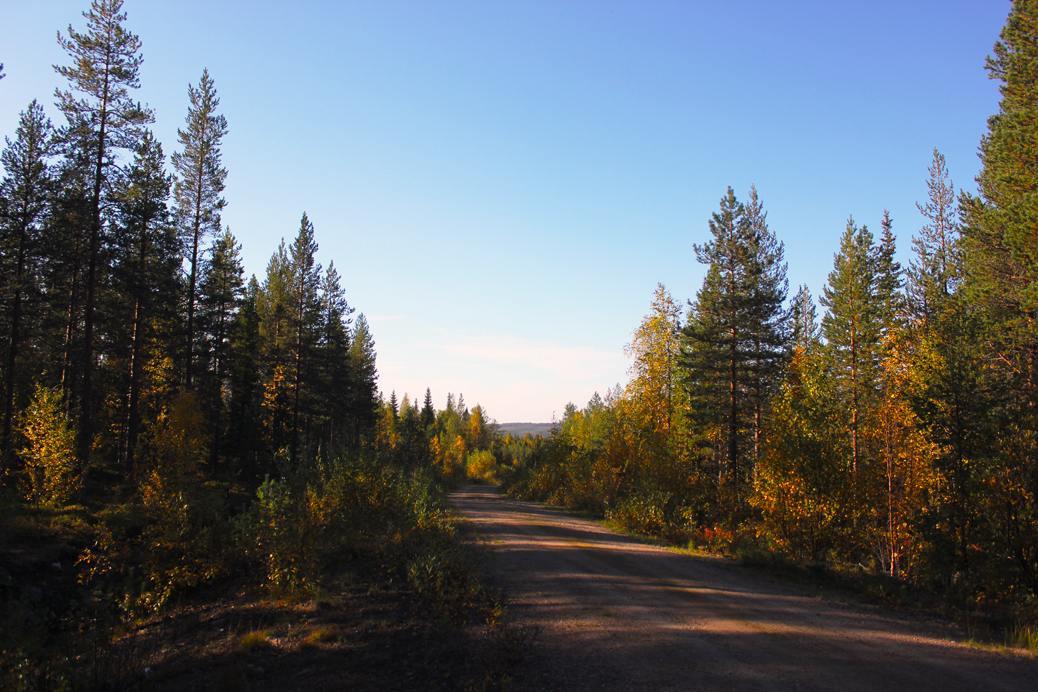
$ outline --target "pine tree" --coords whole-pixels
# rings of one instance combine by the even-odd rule
[[[186,348],[185,381],[188,387],[192,386],[193,364],[196,349],[195,332],[196,293],[201,244],[205,237],[218,234],[221,227],[220,211],[225,207],[225,200],[221,195],[224,189],[227,172],[221,165],[220,143],[227,130],[226,119],[215,112],[220,102],[213,82],[205,68],[197,88],[189,86],[189,106],[185,130],[178,130],[178,140],[183,150],[173,154],[172,163],[177,175],[175,189],[177,222],[181,232],[189,265]]]
[[[801,285],[797,294],[793,299],[790,312],[792,329],[790,345],[794,352],[803,352],[818,340],[819,334],[816,306],[807,285]]]
[[[95,365],[95,318],[99,264],[102,241],[102,200],[117,150],[134,150],[145,125],[153,121],[152,112],[130,98],[130,90],[139,88],[140,40],[122,27],[126,14],[120,14],[122,0],[94,0],[90,10],[84,14],[88,24],[87,33],[78,33],[69,26],[67,39],[58,34],[58,43],[74,62],[70,67],[55,66],[56,71],[69,82],[72,91],[56,91],[58,105],[68,120],[70,128],[83,133],[90,145],[89,162],[92,170],[87,248],[87,268],[83,330],[83,373],[80,397],[81,414],[79,428],[78,457],[83,469],[88,464],[94,436],[93,372]],[[73,91],[83,94],[85,98],[77,99]]]
[[[42,272],[44,283],[44,305],[42,330],[44,339],[42,371],[50,383],[59,384],[68,406],[78,399],[80,381],[76,377],[83,369],[82,354],[80,350],[85,298],[85,275],[92,215],[93,170],[90,158],[94,150],[85,128],[64,127],[57,132],[56,139],[61,156],[54,167],[56,183],[48,223],[45,227],[41,245]]]
[[[164,171],[164,157],[161,145],[147,131],[138,145],[133,162],[128,169],[124,186],[119,195],[120,220],[113,232],[115,255],[113,275],[117,289],[123,298],[120,310],[124,317],[120,321],[130,334],[119,338],[120,343],[128,344],[129,373],[127,377],[123,443],[120,448],[120,458],[128,474],[134,470],[137,443],[141,425],[140,403],[144,374],[149,360],[148,343],[159,334],[159,321],[168,325],[173,321],[177,307],[175,297],[179,288],[177,273],[179,254],[174,230],[168,222],[167,201],[171,183]]]
[[[292,382],[293,401],[291,449],[293,461],[297,459],[300,451],[301,426],[307,417],[310,406],[312,370],[314,365],[313,352],[316,345],[320,307],[320,265],[316,263],[315,257],[318,247],[314,237],[313,226],[304,212],[302,217],[299,232],[289,249],[290,257],[289,273],[291,277],[289,315],[292,338],[291,353],[293,372]]]
[[[751,186],[749,200],[745,207],[745,219],[752,248],[748,274],[750,295],[748,306],[751,320],[752,358],[750,366],[750,402],[753,408],[753,434],[754,470],[759,460],[766,404],[776,390],[785,357],[785,352],[789,338],[789,315],[782,307],[788,294],[788,285],[783,245],[769,229],[764,211],[755,187]]]
[[[739,203],[730,187],[718,211],[712,215],[709,226],[713,239],[706,244],[695,246],[698,261],[709,266],[704,283],[691,307],[683,334],[683,377],[689,394],[693,428],[704,435],[720,477],[723,477],[737,506],[740,502],[753,465],[745,459],[747,448],[751,448],[755,459],[763,402],[784,356],[788,322],[782,307],[787,290],[782,246],[767,228],[766,217],[755,190],[751,189],[750,209]]]
[[[930,537],[928,559],[940,581],[950,587],[954,573],[968,579],[974,571],[974,556],[969,547],[980,533],[980,503],[993,432],[989,412],[996,405],[986,380],[982,345],[985,335],[977,308],[962,289],[965,269],[953,186],[949,178],[944,157],[935,149],[927,183],[929,196],[927,204],[916,206],[927,221],[913,241],[914,257],[908,273],[909,307],[912,315],[915,342],[906,394],[921,428],[934,444],[933,470],[941,481],[934,484],[933,499],[921,527]]]
[[[925,205],[917,203],[917,207],[927,221],[913,242],[915,257],[908,270],[910,308],[915,319],[927,324],[940,312],[945,301],[956,290],[958,278],[956,268],[959,251],[959,232],[955,202],[955,189],[949,177],[944,156],[935,148],[927,182],[929,199]]]
[[[851,442],[851,472],[857,473],[863,454],[861,436],[865,415],[876,392],[884,310],[879,301],[877,254],[873,236],[864,225],[859,228],[851,217],[841,240],[840,251],[834,257],[834,266],[824,290],[821,302],[828,310],[822,321],[822,329],[833,364],[833,375],[845,400],[849,419],[847,426]]]
[[[52,195],[54,182],[49,160],[54,153],[53,129],[41,106],[35,100],[20,115],[15,142],[5,137],[6,146],[1,158],[6,174],[0,186],[0,198],[4,202],[0,222],[0,238],[3,296],[8,337],[4,383],[5,390],[2,447],[0,451],[0,483],[13,461],[13,423],[16,391],[19,387],[18,369],[20,349],[25,329],[25,301],[27,294],[38,292],[37,273],[34,267],[40,248],[42,232]]]
[[[963,195],[959,202],[967,255],[968,290],[981,307],[987,334],[987,359],[991,366],[992,385],[1005,396],[993,413],[1000,419],[995,469],[998,481],[990,485],[991,515],[1005,567],[1014,569],[1020,582],[1038,591],[1038,448],[1038,233],[1038,173],[1033,158],[1038,146],[1038,2],[1033,0],[1016,0],[986,66],[991,77],[1000,81],[1000,111],[988,119],[988,132],[981,141],[980,152],[983,167],[978,177],[979,197]]]
[[[229,229],[218,237],[211,249],[209,261],[203,265],[199,296],[201,312],[200,326],[207,348],[209,366],[206,378],[205,397],[208,401],[212,434],[210,462],[214,469],[220,455],[220,441],[223,434],[225,403],[229,394],[231,369],[230,364],[233,335],[232,330],[244,293],[244,272],[240,256],[241,247]]]

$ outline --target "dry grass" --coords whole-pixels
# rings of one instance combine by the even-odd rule
[[[1021,649],[1033,653],[1038,653],[1038,626],[1019,624],[1008,632],[1007,637],[1007,647]]]
[[[259,631],[251,631],[242,636],[239,640],[237,650],[242,653],[247,654],[252,652],[255,648],[269,645],[272,633],[269,629]]]

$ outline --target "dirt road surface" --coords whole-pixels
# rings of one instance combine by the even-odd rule
[[[489,550],[490,577],[507,594],[510,618],[520,626],[541,629],[532,654],[516,673],[514,690],[752,690],[841,691],[906,690],[1038,692],[1038,662],[1032,657],[978,650],[952,641],[939,623],[866,607],[834,603],[803,589],[721,559],[679,554],[618,535],[597,524],[536,505],[502,498],[488,486],[464,486],[451,498]]]

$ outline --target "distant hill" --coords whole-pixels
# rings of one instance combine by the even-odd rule
[[[510,423],[499,424],[499,432],[502,437],[510,433],[515,437],[522,438],[528,433],[535,437],[540,436],[549,437],[552,423],[514,422]]]

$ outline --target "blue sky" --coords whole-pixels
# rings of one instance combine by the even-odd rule
[[[381,390],[421,397],[428,386],[439,409],[451,391],[501,421],[543,421],[627,378],[623,347],[648,309],[656,283],[663,282],[680,303],[694,298],[704,274],[692,246],[708,239],[707,221],[730,184],[741,199],[753,183],[786,250],[791,290],[803,282],[819,296],[849,215],[877,231],[883,210],[890,209],[903,263],[907,263],[934,146],[945,155],[956,187],[975,190],[977,146],[998,103],[997,86],[982,68],[1011,6],[1007,0],[823,2],[250,2],[125,0],[126,26],[144,41],[140,99],[156,110],[155,132],[170,155],[187,111],[187,89],[208,67],[230,128],[222,149],[228,174],[224,220],[242,243],[247,272],[261,276],[281,237],[292,241],[304,210],[315,225],[321,263],[335,262],[351,305],[368,317],[376,341]],[[86,0],[6,0],[0,27],[0,59],[8,76],[0,82],[0,135],[13,136],[19,111],[38,98],[57,124],[53,92],[62,83],[50,66],[69,62],[54,39],[59,29],[85,27]]]

